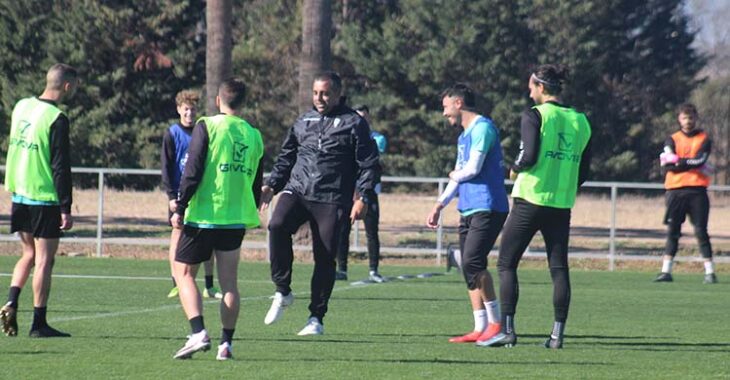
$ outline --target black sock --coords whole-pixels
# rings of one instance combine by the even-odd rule
[[[206,275],[205,278],[205,285],[206,289],[209,289],[213,287],[214,286],[213,279],[213,275]]]
[[[17,310],[18,306],[18,301],[21,290],[21,288],[16,286],[11,286],[9,290],[8,301],[11,307],[12,307]]]
[[[554,324],[553,329],[551,333],[551,338],[555,339],[559,339],[563,337],[563,335],[565,327],[565,321],[561,322],[555,321]]]
[[[514,323],[514,315],[503,314],[502,319],[503,319],[502,326],[503,331],[508,334],[511,334],[515,332]]]
[[[172,277],[172,279],[173,287],[177,287],[177,285],[176,281],[174,277]]]
[[[191,330],[193,334],[196,334],[200,332],[205,329],[204,324],[203,317],[204,316],[200,315],[198,316],[193,318],[189,320],[190,326],[191,326]]]
[[[234,336],[235,330],[236,329],[227,329],[223,328],[222,331],[220,344],[222,344],[226,342],[230,345],[232,344],[233,334]]]
[[[33,320],[32,326],[31,330],[38,330],[39,328],[47,326],[46,313],[47,315],[47,307],[34,307]]]

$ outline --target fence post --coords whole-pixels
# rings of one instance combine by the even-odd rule
[[[98,206],[97,217],[96,252],[97,257],[102,257],[102,241],[103,219],[104,197],[104,171],[100,170],[98,174]]]
[[[442,255],[443,245],[443,238],[442,213],[439,217],[437,232],[436,249],[436,265],[441,266]],[[438,192],[437,196],[443,193],[444,189],[444,183],[442,178],[438,178]]]
[[[618,187],[615,183],[611,185],[611,218],[610,227],[609,250],[609,271],[615,271],[615,253],[616,225],[617,191]]]

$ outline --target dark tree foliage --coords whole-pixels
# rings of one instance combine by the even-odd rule
[[[75,1],[64,1],[2,2],[14,12],[1,24],[11,33],[2,33],[3,48],[10,46],[15,54],[0,56],[0,66],[10,67],[2,79],[3,129],[3,139],[7,134],[10,110],[18,99],[42,93],[46,69],[56,62],[65,62],[79,69],[83,84],[75,97],[63,106],[71,120],[72,166],[158,168],[161,138],[166,127],[177,118],[174,96],[180,89],[201,87],[204,80],[204,36],[199,25],[205,16],[203,1],[140,1],[129,3]],[[129,186],[147,186],[160,181],[150,176],[148,182],[136,180]],[[111,178],[111,185],[122,185],[123,178]],[[24,30],[20,36],[12,30]],[[18,57],[25,57],[22,63],[17,62]],[[79,185],[87,183],[82,179]]]
[[[662,140],[676,128],[673,111],[699,84],[697,74],[706,62],[690,47],[696,33],[689,28],[682,0],[477,0],[462,2],[443,0],[341,0],[332,2],[332,67],[343,75],[348,102],[369,104],[375,129],[389,136],[389,149],[384,158],[386,175],[444,176],[454,164],[457,130],[443,125],[440,91],[457,81],[469,83],[480,94],[479,111],[492,117],[500,129],[506,160],[512,160],[519,149],[519,113],[532,105],[527,95],[527,81],[533,66],[547,62],[567,65],[571,72],[563,99],[588,114],[594,129],[594,180],[657,180],[656,159]],[[20,1],[0,0],[0,162],[4,161],[11,109],[20,98],[41,93],[46,69],[54,62],[66,62],[79,68],[84,82],[76,98],[63,107],[72,118],[73,166],[158,168],[161,135],[176,117],[174,97],[180,89],[205,87],[205,0],[136,0],[132,1],[32,0]],[[233,1],[232,72],[246,81],[248,89],[245,117],[262,131],[266,147],[266,170],[278,152],[283,136],[297,115],[297,81],[302,40],[301,0],[237,0]],[[156,184],[156,178],[112,177],[114,186],[150,187]],[[93,186],[93,177],[76,183]]]

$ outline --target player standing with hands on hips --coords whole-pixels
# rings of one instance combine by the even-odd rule
[[[578,188],[587,178],[589,172],[591,127],[585,115],[562,103],[559,97],[566,74],[564,69],[551,65],[541,65],[531,75],[528,82],[531,99],[537,104],[522,114],[520,152],[512,170],[516,177],[512,192],[513,204],[502,233],[498,263],[502,312],[502,336],[483,345],[488,346],[513,346],[517,340],[514,321],[519,294],[517,268],[524,252],[536,232],[540,231],[545,241],[548,263],[553,285],[554,324],[550,336],[545,343],[545,348],[562,349],[565,324],[568,316],[571,293],[569,274],[568,250],[571,209],[574,205]]]

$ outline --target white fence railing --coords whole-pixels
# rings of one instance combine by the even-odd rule
[[[96,243],[96,256],[103,256],[103,243],[114,244],[157,245],[168,243],[167,239],[136,239],[132,242],[128,239],[106,238],[103,235],[105,176],[110,174],[125,175],[148,175],[157,176],[161,175],[160,170],[148,169],[124,169],[73,167],[72,173],[96,174],[98,178],[98,202],[96,220],[96,237],[92,239],[86,238],[61,238],[66,241],[84,243]],[[585,256],[604,257],[609,261],[609,270],[614,270],[617,257],[616,252],[616,233],[617,229],[616,208],[619,189],[663,190],[663,185],[659,183],[609,182],[601,182],[589,181],[584,184],[583,188],[604,188],[610,190],[610,204],[609,249],[607,254],[591,254]],[[440,223],[436,231],[436,243],[434,248],[393,247],[381,246],[381,252],[398,254],[435,255],[437,264],[440,265],[446,249],[443,245],[444,230]],[[448,178],[417,177],[398,177],[384,176],[381,181],[393,183],[409,183],[438,184],[438,195],[443,191],[445,186],[448,182]],[[352,251],[361,252],[367,249],[360,244],[359,237],[359,221],[353,228],[354,237],[351,247]],[[267,243],[244,241],[243,248],[267,248]],[[708,190],[723,192],[730,191],[730,186],[718,185],[712,185]],[[0,240],[17,240],[16,236],[0,234]],[[310,248],[305,246],[295,246],[295,249],[303,250]],[[506,180],[505,185],[511,185],[512,181]],[[0,165],[0,171],[4,172],[5,167]],[[268,208],[269,218],[272,209]]]

